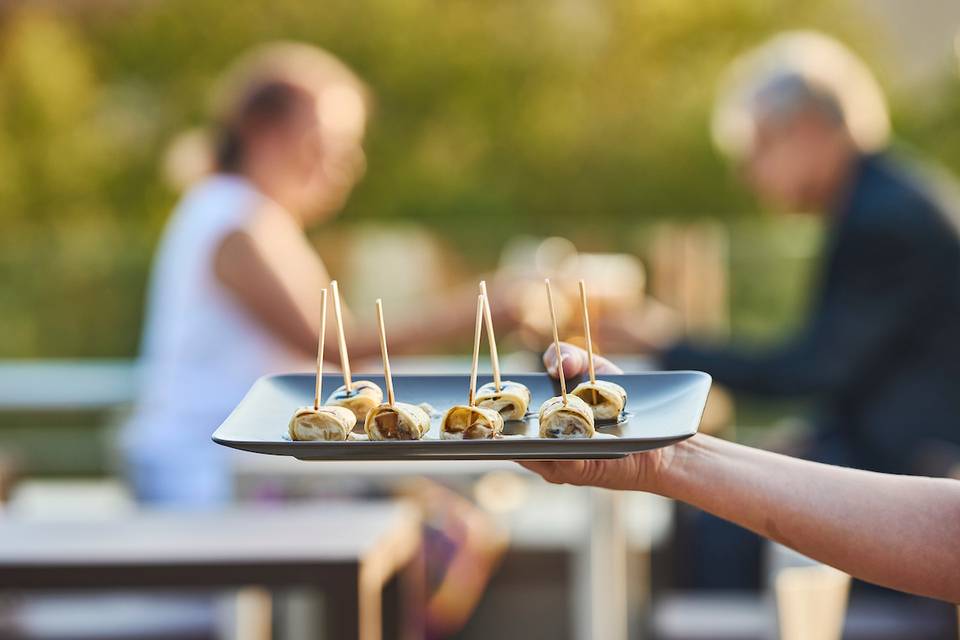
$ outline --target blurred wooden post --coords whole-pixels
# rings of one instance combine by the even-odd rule
[[[629,636],[627,626],[628,615],[627,604],[627,543],[622,514],[623,496],[617,492],[594,488],[584,488],[589,494],[589,534],[584,545],[579,549],[574,566],[574,638],[583,639],[626,640]]]
[[[717,222],[679,223],[661,223],[655,228],[650,249],[651,273],[649,294],[677,312],[685,333],[722,339],[729,335],[729,295],[728,236],[725,228]],[[728,437],[735,438],[732,425],[734,410],[733,400],[717,385],[710,396],[701,425],[701,431],[716,434],[723,429]]]
[[[257,587],[248,587],[238,591],[235,596],[235,609],[234,636],[235,640],[272,640],[272,600],[271,593],[265,589]]]
[[[17,465],[13,458],[0,455],[0,508],[8,501],[14,484],[15,484]]]
[[[776,576],[775,587],[779,627],[781,640],[841,640],[847,604],[850,579],[848,575],[824,565],[783,568]]]
[[[651,250],[652,275],[651,282],[651,294],[678,312],[688,333],[724,336],[729,333],[729,312],[728,237],[722,225],[710,221],[683,225],[668,223],[661,224],[655,229]]]

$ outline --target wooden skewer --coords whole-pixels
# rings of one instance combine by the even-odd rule
[[[473,407],[475,403],[475,398],[477,382],[478,364],[482,325],[483,321],[483,314],[485,299],[485,295],[481,294],[478,297],[476,321],[472,364],[470,384],[468,398],[468,406]]]
[[[383,316],[382,303],[381,299],[376,299],[376,310],[381,352],[384,368],[385,379],[387,391],[388,403],[391,407],[395,405],[395,397],[387,349]]]
[[[586,348],[588,356],[588,368],[591,384],[596,385],[596,380],[592,342],[586,288],[584,279],[579,279],[579,287],[585,336]],[[592,389],[593,405],[598,403],[596,388]]]
[[[322,289],[321,308],[321,320],[316,369],[315,395],[314,406],[315,411],[319,408],[322,386],[322,371],[324,348],[327,311],[327,288]]]
[[[590,373],[590,383],[597,384],[597,373],[593,366],[593,340],[590,336],[590,313],[587,307],[587,286],[582,279],[580,282],[580,304],[583,308],[583,332],[587,342],[587,362]]]
[[[557,321],[552,292],[549,279],[545,279],[545,283],[547,294],[552,324],[557,363],[558,374],[561,390],[561,395],[564,406],[568,404],[567,392],[566,387],[562,364],[562,357],[559,338]]]
[[[488,340],[490,348],[491,363],[495,388],[498,394],[501,390],[501,380],[498,355],[490,305],[485,281],[480,281],[479,286],[483,297],[484,305],[484,313]]]
[[[331,284],[338,335],[338,341],[344,385],[348,393],[352,391],[352,378],[346,344],[338,285],[337,280],[332,280]]]

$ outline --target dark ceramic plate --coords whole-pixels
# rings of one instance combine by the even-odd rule
[[[259,379],[232,413],[213,435],[213,441],[225,446],[260,453],[291,456],[305,460],[506,459],[613,458],[673,444],[696,433],[711,383],[708,374],[692,371],[641,373],[601,376],[623,386],[628,394],[627,406],[619,421],[597,424],[597,434],[593,439],[539,439],[536,412],[542,402],[559,393],[558,384],[544,374],[524,374],[504,375],[502,379],[520,382],[531,388],[532,400],[527,420],[505,423],[504,437],[492,440],[442,440],[438,439],[440,414],[452,405],[465,403],[469,381],[467,375],[394,375],[395,394],[398,401],[417,404],[426,402],[436,409],[428,435],[421,441],[397,441],[293,442],[287,434],[288,421],[297,408],[312,403],[315,377],[309,374],[294,374],[269,376]],[[343,383],[339,374],[324,375],[324,396]],[[383,376],[359,376],[355,379],[369,379],[384,388]],[[478,386],[490,380],[489,376],[481,376]]]

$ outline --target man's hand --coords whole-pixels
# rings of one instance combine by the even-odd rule
[[[658,354],[683,338],[684,324],[676,311],[649,296],[643,302],[641,307],[603,313],[596,319],[594,335],[604,335],[604,344],[609,348],[624,352],[652,355]]]
[[[668,447],[615,459],[606,459],[547,461],[518,461],[522,466],[540,475],[549,482],[556,484],[567,484],[583,486],[591,486],[619,490],[638,490],[655,491],[656,482],[671,448]]]
[[[576,378],[587,373],[588,369],[588,353],[583,349],[567,343],[560,343],[564,375],[566,379]],[[594,355],[595,372],[601,374],[616,374],[623,373],[619,367],[603,357]],[[543,353],[543,363],[549,375],[555,378],[559,376],[557,368],[556,355],[556,348],[552,345]]]

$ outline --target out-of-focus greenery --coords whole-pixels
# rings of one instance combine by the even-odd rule
[[[163,182],[159,168],[165,147],[177,132],[203,124],[208,89],[219,72],[249,46],[274,38],[298,39],[322,45],[343,58],[369,82],[377,101],[368,147],[369,175],[336,225],[365,220],[411,219],[430,226],[456,246],[469,246],[478,266],[491,266],[502,243],[514,233],[565,234],[587,249],[638,250],[633,226],[659,218],[749,219],[756,209],[708,144],[707,117],[717,74],[735,53],[781,28],[818,27],[852,41],[867,57],[878,36],[843,4],[829,1],[719,0],[713,2],[564,0],[555,2],[440,0],[167,0],[157,2],[48,3],[4,10],[0,33],[0,356],[121,356],[135,353],[150,252],[176,196]],[[762,328],[788,313],[779,276],[749,258],[757,240],[734,241],[735,295],[735,325]],[[936,140],[934,151],[960,166],[960,93],[954,92],[921,113],[904,112],[901,124],[917,145]],[[800,242],[807,237],[781,233],[762,237]]]

